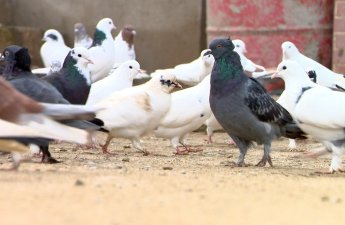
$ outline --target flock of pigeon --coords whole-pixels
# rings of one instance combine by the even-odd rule
[[[45,68],[31,70],[31,58],[27,48],[15,45],[6,47],[1,56],[3,62],[0,80],[1,91],[0,120],[1,131],[0,146],[1,151],[12,153],[13,163],[12,170],[18,168],[23,154],[39,150],[42,154],[42,162],[54,163],[58,161],[49,153],[49,143],[56,140],[76,143],[84,147],[93,147],[99,144],[100,140],[95,140],[95,132],[107,132],[107,139],[101,147],[104,154],[111,154],[107,149],[113,138],[120,137],[129,139],[134,148],[148,154],[140,139],[144,136],[153,134],[159,138],[169,139],[177,154],[186,154],[190,152],[203,150],[193,148],[185,143],[185,136],[205,124],[207,128],[208,143],[212,144],[212,135],[215,130],[223,129],[230,135],[230,141],[240,149],[240,155],[236,166],[246,166],[245,157],[248,148],[255,143],[264,145],[264,154],[257,166],[273,165],[270,154],[272,141],[282,136],[289,138],[289,148],[296,148],[295,139],[304,139],[310,136],[321,142],[325,148],[307,154],[313,158],[331,151],[332,159],[329,172],[343,171],[341,157],[345,149],[345,103],[345,78],[300,53],[293,43],[287,42],[282,43],[283,61],[278,65],[276,73],[270,74],[261,66],[254,63],[245,56],[246,48],[244,41],[227,39],[216,39],[211,42],[208,49],[203,50],[198,58],[191,62],[166,69],[159,69],[148,75],[140,68],[140,64],[135,60],[134,39],[136,32],[132,26],[125,26],[114,39],[111,33],[116,28],[111,18],[104,18],[98,22],[92,39],[87,35],[85,27],[80,23],[75,24],[75,40],[73,48],[66,46],[62,36],[57,30],[49,29],[44,34],[44,42],[40,52]],[[276,102],[256,79],[268,76],[282,78],[285,82],[285,90]],[[141,76],[150,76],[149,80],[143,84],[133,87],[133,79]],[[192,87],[173,92],[173,88],[182,88],[181,83]]]

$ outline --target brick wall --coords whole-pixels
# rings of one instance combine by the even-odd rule
[[[333,50],[332,67],[335,72],[337,72],[345,74],[345,0],[335,0],[334,13],[334,17],[333,38]]]

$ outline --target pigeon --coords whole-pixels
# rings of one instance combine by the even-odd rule
[[[178,81],[184,84],[189,86],[193,86],[197,84],[203,80],[205,76],[207,76],[211,72],[214,61],[214,59],[212,55],[205,55],[203,54],[209,50],[207,49],[206,49],[201,52],[200,57],[189,63],[178,65],[171,69],[161,70],[156,70],[155,72],[151,73],[151,77],[158,76],[162,74],[169,73],[175,75]]]
[[[256,64],[254,63],[244,55],[247,53],[246,46],[245,44],[242,40],[238,39],[237,39],[232,41],[235,47],[234,51],[235,51],[239,54],[242,66],[247,75],[252,76],[256,73],[262,74],[263,73],[267,73],[264,67]]]
[[[140,66],[138,62],[134,60],[128,60],[122,64],[109,75],[101,80],[96,82],[91,85],[91,89],[86,103],[87,105],[91,105],[95,104],[111,95],[113,93],[132,86],[134,77],[140,72]]]
[[[305,71],[309,70],[311,69],[315,71],[317,77],[316,82],[316,83],[329,88],[338,89],[345,91],[345,79],[342,74],[336,73],[330,70],[324,66],[317,62],[309,58],[302,54],[292,42],[287,41],[281,44],[281,46],[283,54],[283,60],[287,60],[287,59],[296,61],[297,63],[301,64]]]
[[[77,47],[83,47],[88,48],[92,45],[93,41],[93,39],[87,34],[86,29],[84,25],[85,24],[80,23],[76,23],[74,26],[74,48]]]
[[[81,47],[76,47],[71,50],[66,57],[64,61],[63,67],[57,72],[53,73],[48,76],[44,77],[43,79],[53,85],[62,95],[62,96],[72,104],[77,104],[84,105],[86,102],[90,91],[91,85],[91,78],[90,71],[87,64],[93,63],[90,59],[89,53],[87,48]]]
[[[204,54],[213,54],[215,61],[211,74],[210,103],[211,109],[216,119],[230,136],[238,147],[240,151],[240,155],[237,164],[239,166],[245,166],[244,158],[248,149],[254,142],[264,145],[264,155],[256,166],[265,166],[267,162],[273,166],[270,154],[272,140],[284,136],[292,138],[303,138],[304,133],[299,129],[289,113],[273,99],[270,96],[257,80],[246,76],[243,70],[238,53],[234,51],[235,47],[230,38],[226,39],[215,39],[211,42],[209,48],[212,49]]]
[[[107,149],[110,142],[114,137],[127,138],[131,140],[133,147],[147,154],[149,153],[141,146],[140,139],[141,137],[150,133],[156,128],[169,109],[171,100],[170,92],[176,87],[181,87],[179,83],[177,83],[175,76],[167,74],[159,77],[155,77],[143,84],[116,92],[107,98],[96,104],[100,108],[105,108],[97,113],[96,117],[101,120],[104,124],[103,128],[109,132],[108,136],[105,143],[102,147],[104,153],[108,153]]]
[[[32,70],[32,74],[33,73],[42,78],[43,77],[48,76],[59,71],[62,67],[62,63],[59,61],[53,61],[50,67],[38,68]]]
[[[291,114],[302,130],[322,143],[327,151],[333,154],[329,171],[331,173],[338,171],[345,172],[342,166],[341,156],[345,153],[345,108],[343,107],[345,103],[345,93],[343,92],[335,91],[323,86],[316,84],[310,80],[302,65],[292,60],[284,60],[278,65],[276,74],[272,75],[274,77],[281,77],[285,82],[286,97],[288,106],[291,110]]]
[[[66,46],[63,38],[60,32],[54,29],[48,29],[44,34],[43,39],[45,42],[41,47],[40,52],[41,56],[44,66],[49,68],[52,64],[52,63],[56,61],[63,62],[65,58],[70,50],[71,49],[67,46]]]
[[[16,45],[12,45],[5,48],[3,54],[5,63],[5,67],[4,71],[3,76],[15,89],[37,101],[46,103],[63,104],[70,104],[61,94],[56,88],[49,83],[39,78],[31,73],[30,65],[31,67],[31,59],[29,54],[28,49]],[[93,130],[98,130],[100,127],[89,122],[82,120],[67,120],[62,122],[70,126],[82,129]],[[43,155],[42,159],[49,162],[55,162],[56,160],[51,157],[48,148],[48,142],[45,146],[40,146],[43,151]]]
[[[193,151],[198,151],[198,149],[194,150],[190,148],[183,142],[187,134],[201,127],[206,120],[211,114],[211,110],[209,104],[210,76],[209,74],[197,85],[171,94],[171,103],[169,111],[161,121],[158,126],[154,131],[155,136],[157,137],[170,139],[171,144],[174,149],[176,149],[176,154],[182,154]],[[181,144],[183,149],[179,145]]]
[[[111,18],[102,18],[98,23],[94,35],[93,42],[89,50],[90,58],[95,64],[88,64],[91,72],[91,79],[93,83],[103,78],[108,75],[113,66],[115,57],[115,49],[114,40],[112,36],[111,31],[116,28]]]
[[[234,50],[235,51],[239,54],[240,58],[241,64],[246,74],[250,77],[255,77],[260,75],[261,74],[267,74],[265,68],[261,66],[254,63],[243,54],[247,52],[245,43],[241,40],[240,39],[236,39],[232,41],[235,47]],[[205,125],[207,126],[206,130],[207,134],[207,140],[208,144],[209,144],[213,143],[212,138],[214,131],[219,130],[223,130],[222,126],[219,123],[216,119],[213,114],[212,114],[209,119],[206,120]],[[232,140],[230,140],[229,144],[233,144]]]
[[[126,61],[131,60],[135,60],[136,56],[134,48],[134,38],[136,34],[136,32],[133,27],[134,26],[128,25],[126,25],[119,33],[115,38],[114,40],[115,50],[116,48],[115,55],[115,67]]]

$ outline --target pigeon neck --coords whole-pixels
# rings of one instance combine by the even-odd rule
[[[96,30],[94,34],[94,38],[93,41],[92,46],[98,46],[102,45],[103,42],[106,38],[106,34],[102,31],[96,28]]]
[[[217,60],[218,78],[219,79],[225,81],[233,79],[241,75],[243,71],[243,69],[239,59],[239,56],[238,58],[238,62],[233,60],[233,57],[222,57]],[[237,56],[239,55],[237,54],[236,54]]]
[[[69,79],[76,80],[80,79],[82,77],[85,79],[87,84],[90,85],[91,85],[91,80],[89,71],[87,67],[78,63],[78,61],[72,57],[73,56],[68,55],[65,60],[63,67],[64,68],[68,71],[67,72],[66,76],[70,77],[69,78]]]

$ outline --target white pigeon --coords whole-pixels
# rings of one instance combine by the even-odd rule
[[[345,92],[334,91],[326,87],[316,84],[310,80],[302,65],[292,60],[285,60],[280,63],[277,68],[277,72],[273,76],[281,77],[285,81],[286,101],[289,109],[291,109],[291,114],[294,119],[302,130],[316,139],[323,143],[324,147],[332,154],[332,159],[330,167],[330,172],[340,171],[344,172],[341,157],[345,152]]]
[[[92,45],[93,41],[93,39],[87,34],[86,29],[84,25],[85,24],[80,23],[76,23],[74,26],[74,48],[77,47],[83,47],[88,48]]]
[[[293,60],[300,64],[304,69],[306,71],[310,69],[314,70],[316,74],[317,78],[316,79],[316,83],[329,88],[345,90],[345,79],[342,74],[335,73],[319,63],[310,58],[309,58],[302,54],[292,42],[287,41],[281,44],[281,46],[283,54],[283,60]]]
[[[266,73],[266,71],[264,67],[256,64],[249,59],[245,56],[245,53],[247,53],[246,47],[245,43],[241,40],[240,39],[236,39],[232,41],[235,47],[234,50],[235,51],[239,54],[242,66],[244,71],[249,73],[251,76],[255,76],[255,74],[252,75],[252,73]]]
[[[115,38],[114,40],[115,50],[116,48],[115,57],[115,65],[113,66],[117,66],[126,61],[131,60],[135,60],[136,56],[134,46],[134,38],[136,34],[136,32],[132,26],[128,25],[126,26],[124,26],[124,27]]]
[[[42,76],[51,75],[52,73],[56,73],[57,72],[62,68],[62,63],[59,61],[53,61],[51,65],[49,66],[51,67],[48,67],[32,69],[32,73],[37,74]],[[62,62],[64,62],[63,60]]]
[[[44,66],[45,67],[49,68],[55,61],[63,62],[65,58],[71,49],[67,46],[66,46],[63,38],[60,32],[54,29],[48,29],[44,34],[43,39],[45,42],[41,47],[40,52],[41,56]]]
[[[94,34],[93,43],[89,50],[90,58],[95,64],[89,64],[89,66],[91,73],[92,82],[95,82],[103,78],[108,75],[113,66],[114,62],[115,54],[115,50],[114,41],[112,36],[111,31],[116,28],[111,18],[102,18],[98,23]]]
[[[214,58],[211,54],[205,55],[204,54],[210,49],[206,49],[201,52],[201,53],[199,57],[193,61],[189,63],[183,64],[178,65],[173,68],[169,69],[161,70],[157,70],[151,74],[152,78],[154,76],[159,76],[162,74],[169,73],[175,75],[178,81],[189,86],[193,86],[201,82],[204,78],[206,76],[211,73],[213,66],[214,62]]]
[[[194,150],[188,147],[184,142],[186,135],[202,126],[206,119],[211,115],[211,111],[209,103],[210,81],[210,75],[208,75],[200,83],[195,86],[179,91],[175,92],[171,94],[171,103],[169,111],[161,121],[157,127],[154,132],[155,136],[162,138],[166,138],[170,139],[172,147],[176,149],[176,154],[182,154],[186,152],[195,151],[199,150]],[[181,144],[183,149],[181,149],[180,143]]]
[[[130,139],[134,148],[138,149],[147,154],[147,152],[141,145],[139,138],[150,133],[157,127],[160,121],[168,111],[170,106],[171,98],[170,92],[177,86],[181,87],[177,82],[175,76],[171,75],[161,75],[163,76],[153,78],[146,83],[141,85],[125,89],[121,91],[113,93],[112,95],[98,103],[94,106],[105,109],[99,111],[96,115],[96,117],[104,122],[104,127],[109,133],[106,141],[102,148],[105,153],[112,138],[117,137],[121,137]]]
[[[92,84],[89,95],[86,105],[90,105],[95,104],[111,95],[113,93],[132,86],[134,77],[140,72],[140,66],[138,62],[134,60],[129,60],[123,63],[108,76]]]

